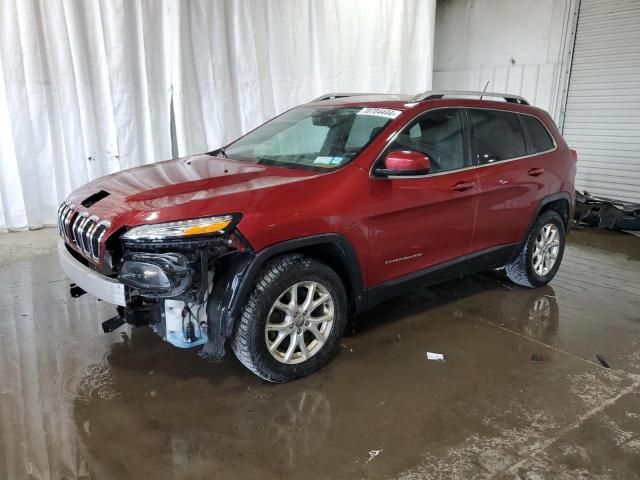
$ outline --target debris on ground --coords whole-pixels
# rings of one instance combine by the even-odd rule
[[[585,191],[581,193],[576,191],[575,209],[574,222],[579,225],[584,225],[595,228],[604,228],[618,230],[623,230],[636,231],[640,230],[640,203],[627,202],[601,197],[594,196]]]
[[[443,362],[447,360],[447,356],[441,353],[427,352],[427,360],[438,361]]]
[[[538,354],[532,354],[531,357],[531,361],[536,362],[541,362],[543,359],[542,355]]]
[[[597,354],[596,353],[596,357],[597,359],[603,367],[608,368],[610,368],[610,366],[608,363],[601,355]]]
[[[370,463],[372,460],[380,454],[382,453],[383,449],[379,449],[377,450],[373,450],[369,451],[369,457],[365,463],[366,464]]]

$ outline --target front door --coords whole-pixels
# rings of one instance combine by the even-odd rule
[[[370,203],[369,236],[370,241],[369,286],[375,286],[386,282],[414,277],[454,264],[455,260],[469,253],[474,226],[477,197],[479,190],[475,169],[471,169],[466,146],[463,110],[455,108],[433,109],[420,115],[403,129],[378,160],[382,165],[388,152],[396,150],[416,151],[429,156],[431,167],[430,172],[422,176],[383,178],[371,177],[370,182]]]

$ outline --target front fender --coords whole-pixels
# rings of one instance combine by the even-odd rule
[[[363,288],[362,275],[352,244],[343,236],[338,234],[322,234],[282,242],[268,247],[258,252],[236,252],[225,257],[216,269],[213,290],[208,300],[207,309],[209,341],[202,350],[201,355],[210,358],[221,358],[224,353],[224,340],[232,335],[235,324],[263,266],[270,259],[281,254],[307,251],[315,246],[330,245],[337,247],[352,291],[356,309],[363,309],[367,304],[366,292]]]

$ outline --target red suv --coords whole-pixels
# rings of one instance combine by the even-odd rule
[[[548,114],[513,95],[470,92],[428,92],[413,97],[400,95],[330,94],[285,112],[223,148],[208,153],[142,166],[103,177],[73,192],[59,208],[59,255],[62,267],[72,281],[71,296],[88,293],[118,306],[118,315],[102,324],[107,332],[125,323],[148,325],[176,347],[202,346],[200,354],[211,359],[223,357],[227,340],[241,362],[264,380],[282,382],[302,377],[324,366],[335,352],[350,317],[386,299],[418,287],[504,265],[508,278],[520,285],[537,288],[551,281],[560,265],[573,208],[576,155],[568,147]]]

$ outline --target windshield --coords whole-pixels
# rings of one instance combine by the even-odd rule
[[[261,126],[227,147],[224,151],[228,157],[235,159],[273,165],[318,170],[337,168],[348,163],[360,153],[382,130],[391,120],[399,115],[402,111],[389,109],[354,107],[304,106],[295,108]]]

